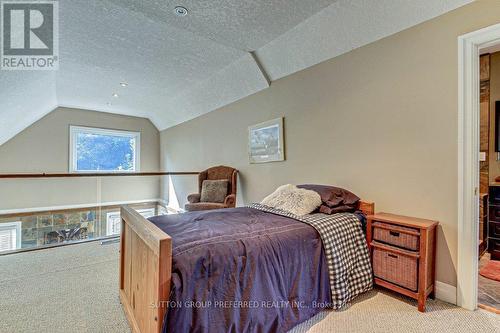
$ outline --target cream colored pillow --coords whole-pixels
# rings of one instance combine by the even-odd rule
[[[277,190],[262,200],[261,204],[274,208],[286,211],[299,216],[308,214],[312,212],[321,205],[322,201],[320,195],[316,192],[311,190],[301,189],[291,184],[287,184],[279,187]]]

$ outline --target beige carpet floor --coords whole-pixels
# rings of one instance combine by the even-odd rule
[[[101,246],[98,242],[89,243],[5,256],[0,256],[0,332],[130,332],[118,298],[118,245],[114,244]],[[313,332],[441,332],[487,333],[500,332],[500,316],[481,310],[470,312],[440,301],[429,301],[428,312],[423,314],[416,310],[414,301],[380,290],[375,290],[360,297],[346,310],[338,312],[326,311],[295,328],[292,333]]]

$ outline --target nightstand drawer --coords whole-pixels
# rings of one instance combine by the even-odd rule
[[[416,291],[418,287],[417,283],[418,279],[417,270],[417,264],[418,258],[396,253],[379,248],[378,249],[375,244],[373,252],[373,264],[374,276],[411,290]]]
[[[373,222],[373,239],[377,241],[414,251],[418,250],[419,233],[418,229],[403,227],[380,222]]]

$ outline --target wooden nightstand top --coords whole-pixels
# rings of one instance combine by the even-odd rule
[[[416,228],[427,229],[431,228],[435,226],[440,223],[437,221],[431,220],[418,218],[399,215],[388,213],[381,212],[373,215],[369,215],[368,218],[375,221],[385,222],[389,223],[393,223],[404,226]]]

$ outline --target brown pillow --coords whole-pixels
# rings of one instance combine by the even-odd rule
[[[356,210],[359,202],[360,198],[351,192],[347,190],[332,186],[324,185],[308,184],[303,185],[298,185],[297,187],[315,191],[320,195],[323,203],[320,208],[320,212],[327,214],[332,214],[342,212],[352,212]]]
[[[202,188],[201,193],[200,202],[223,203],[227,195],[229,180],[204,180],[202,184]]]
[[[356,207],[345,205],[338,206],[333,208],[329,207],[323,204],[319,207],[318,211],[321,213],[330,215],[332,214],[348,212],[352,213],[356,211],[358,207]]]

